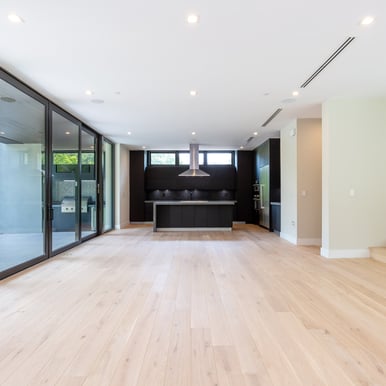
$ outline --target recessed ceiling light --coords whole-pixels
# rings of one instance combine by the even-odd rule
[[[93,91],[91,90],[87,90],[86,89],[85,94],[89,96],[93,95]]]
[[[130,135],[133,133],[130,131],[128,131],[127,134]]]
[[[146,146],[142,146],[142,149],[146,149]]]
[[[298,96],[299,94],[299,92],[297,91],[293,91],[292,94],[294,96]]]
[[[13,22],[11,23],[15,23],[19,24],[24,22],[22,18],[19,16],[13,13],[11,14],[9,14],[8,17],[9,21]]]
[[[104,100],[98,99],[92,99],[91,102],[97,104],[103,104],[104,102]]]
[[[256,136],[258,135],[258,132],[254,132],[253,135]]]
[[[191,134],[194,136],[195,134],[196,136],[196,132],[194,130]]]
[[[2,96],[1,98],[0,96],[0,100],[7,103],[12,103],[16,102],[16,99],[12,98],[13,97]]]
[[[0,130],[0,135],[5,135],[5,132],[1,131]]]
[[[363,20],[362,18],[361,25],[369,25],[373,23],[375,19],[373,18],[375,17],[369,16],[365,17]]]
[[[240,146],[240,149],[244,149],[244,146]]]
[[[189,14],[187,18],[187,22],[190,24],[197,24],[199,19],[199,16],[196,14]]]
[[[66,135],[70,135],[70,132],[68,131],[65,132]]]
[[[195,90],[190,90],[190,95],[193,96],[197,96],[197,91]]]

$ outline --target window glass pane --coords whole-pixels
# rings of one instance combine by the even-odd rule
[[[52,207],[53,211],[52,230],[52,250],[54,251],[71,244],[79,240],[78,223],[78,190],[79,172],[78,168],[79,130],[79,126],[57,112],[52,111],[52,147],[53,151],[52,162]]]
[[[151,156],[150,160],[150,164],[153,165],[175,165],[176,163],[175,153],[155,153],[151,152],[150,155]]]
[[[82,198],[81,207],[81,236],[85,237],[90,235],[96,233],[96,218],[97,220],[96,212],[97,197],[96,172],[95,157],[96,139],[95,135],[82,129],[81,134],[81,200]]]
[[[103,142],[102,161],[103,185],[103,231],[111,230],[113,226],[113,162],[113,149],[112,144],[104,140]]]
[[[180,152],[179,155],[179,164],[182,165],[189,165],[190,163],[190,156],[189,152]],[[204,154],[200,152],[199,155],[199,164],[202,165],[204,164]]]
[[[230,152],[221,152],[217,153],[213,152],[209,152],[211,153],[207,153],[207,161],[208,165],[232,165],[232,153]]]
[[[45,107],[39,102],[25,94],[6,82],[0,79],[0,220],[0,272],[38,257],[45,255],[44,241],[45,217],[45,182],[44,178],[45,172]]]

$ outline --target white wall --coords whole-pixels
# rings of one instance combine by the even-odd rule
[[[297,139],[296,135],[297,123],[295,120],[280,131],[281,163],[281,237],[295,244],[297,243]]]
[[[321,119],[299,119],[297,122],[297,188],[298,238],[297,243],[301,245],[321,245],[322,225],[322,128]]]
[[[125,146],[120,144],[116,144],[115,147],[115,229],[121,229],[128,226],[130,222],[129,203],[129,150]]]
[[[324,103],[322,112],[323,130],[323,184],[322,245],[321,254],[326,257],[368,257],[368,246],[386,246],[386,97],[382,98],[367,98],[333,99]]]
[[[304,245],[320,245],[321,241],[322,187],[321,188],[322,174],[321,167],[322,163],[321,156],[322,149],[321,132],[321,119],[297,119],[281,130],[281,233],[281,237],[295,244]]]

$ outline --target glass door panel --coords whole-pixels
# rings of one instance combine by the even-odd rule
[[[96,170],[96,135],[89,132],[82,128],[81,135],[81,237],[83,238],[95,234],[97,229],[97,183],[96,179],[97,175]]]
[[[56,112],[52,111],[52,162],[52,207],[53,211],[52,228],[52,252],[57,250],[79,241],[79,204],[78,199],[79,195],[78,191],[79,181],[79,126]]]
[[[26,262],[46,255],[45,246],[45,147],[45,106],[41,103],[4,81],[0,79],[0,219],[0,274]]]
[[[113,225],[113,158],[113,145],[105,140],[103,140],[102,149],[102,166],[103,188],[103,231],[107,231],[112,229]]]

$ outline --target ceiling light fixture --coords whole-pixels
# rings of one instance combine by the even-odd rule
[[[22,18],[19,16],[13,13],[11,14],[9,14],[8,17],[9,21],[13,23],[19,24],[24,22]]]
[[[146,149],[146,146],[142,146],[142,149]]]
[[[93,91],[92,91],[88,89],[88,90],[85,91],[85,94],[89,96],[93,95]]]
[[[66,135],[70,135],[70,132],[68,131],[65,132]]]
[[[197,96],[197,91],[195,90],[190,90],[190,95],[193,96]]]
[[[194,136],[196,135],[196,132],[193,131],[191,134]]]
[[[254,132],[253,135],[256,136],[258,135],[258,132]]]
[[[244,146],[240,146],[240,149],[244,149]]]
[[[294,96],[298,96],[299,94],[299,92],[297,91],[293,91],[292,94]]]
[[[0,135],[5,135],[5,132],[1,131],[0,130]]]
[[[361,25],[369,25],[373,23],[375,19],[373,18],[375,17],[370,16],[366,16],[368,17],[363,18],[361,22]]]
[[[126,133],[130,136],[132,133],[133,132],[129,131]]]
[[[186,19],[189,24],[197,24],[199,19],[198,15],[196,14],[191,14],[187,16],[187,19]]]
[[[0,100],[7,103],[12,103],[16,102],[16,99],[12,98],[13,97],[2,96],[1,98],[0,96]]]

